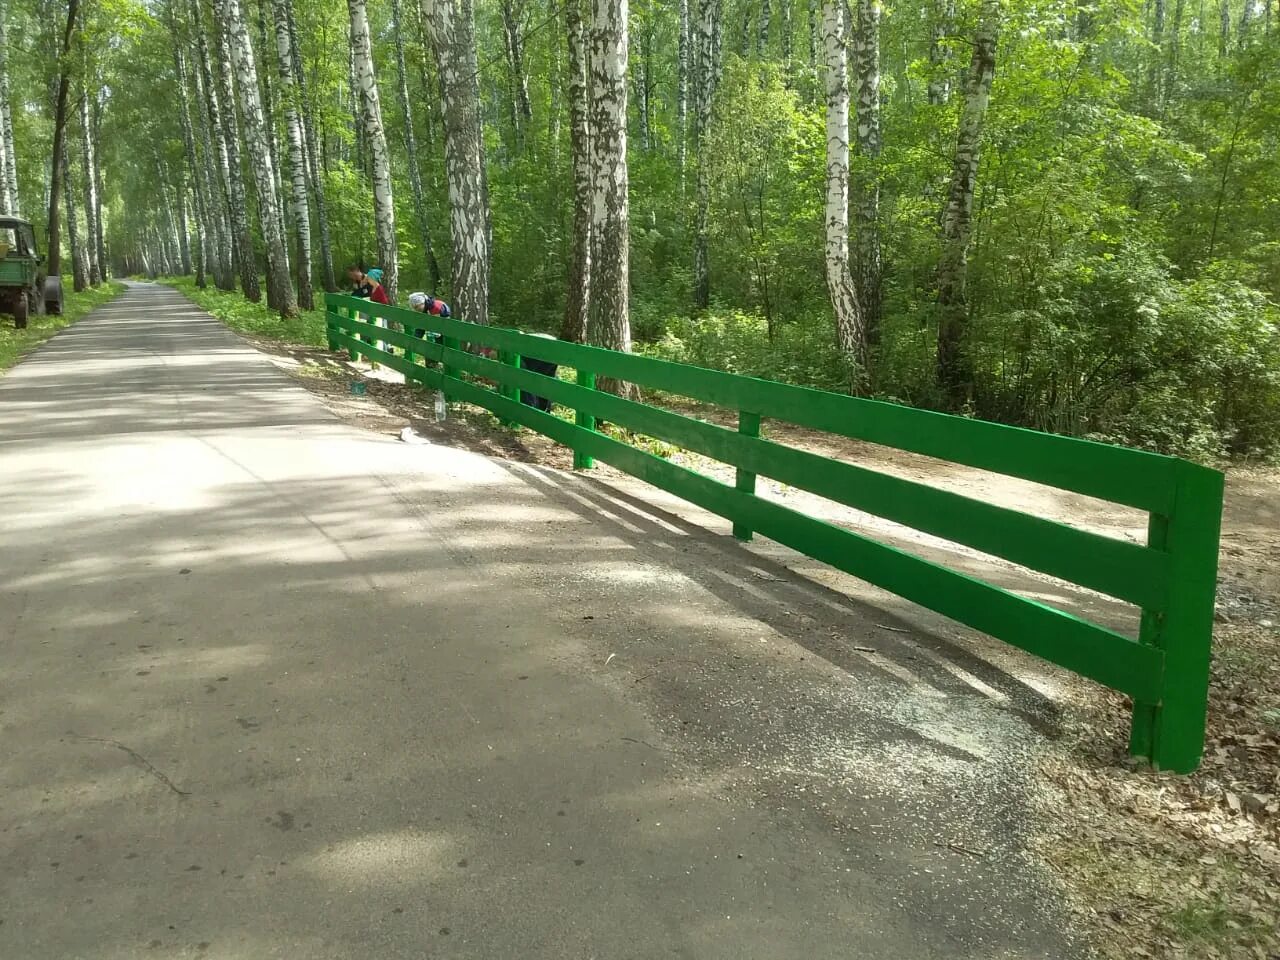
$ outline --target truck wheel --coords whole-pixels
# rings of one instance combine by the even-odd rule
[[[55,315],[61,315],[63,311],[63,289],[60,277],[50,277],[45,280],[44,297],[44,302],[47,313]]]
[[[13,312],[14,322],[15,329],[24,329],[27,327],[28,311],[28,303],[25,295],[20,295],[16,301]]]

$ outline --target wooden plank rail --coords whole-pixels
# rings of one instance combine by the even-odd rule
[[[1159,767],[1188,773],[1198,765],[1203,745],[1223,474],[1176,458],[768,381],[447,319],[329,293],[326,297],[329,342],[461,401],[487,408],[505,423],[527,426],[572,449],[578,469],[600,460],[730,520],[739,539],[762,535],[1130,696],[1134,702],[1130,750]],[[760,436],[761,418],[774,419],[1024,479],[1143,510],[1150,516],[1148,544],[1134,544],[791,447]],[[1143,612],[1138,640],[755,495],[758,475],[1133,604]],[[628,381],[646,389],[725,407],[738,416],[736,430],[594,389],[598,377]],[[597,419],[696,452],[736,468],[732,487],[597,431]],[[574,383],[521,368],[520,357],[542,359],[577,371]],[[574,410],[572,422],[519,403],[521,390]],[[375,318],[440,335],[439,342],[373,324]],[[497,354],[498,361],[478,354],[479,346]]]

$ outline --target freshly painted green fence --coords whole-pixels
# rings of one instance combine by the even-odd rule
[[[523,424],[572,449],[580,469],[598,459],[730,520],[736,537],[749,540],[753,531],[1130,696],[1134,703],[1130,751],[1162,768],[1188,773],[1198,765],[1203,748],[1223,474],[1180,459],[684,365],[421,314],[330,293],[326,298],[329,346],[363,356],[457,400],[487,408],[505,422]],[[783,445],[760,436],[761,418],[770,418],[1036,482],[1146,511],[1149,517],[1147,544],[1127,542]],[[1138,640],[755,495],[756,476],[769,478],[1130,603],[1142,611]],[[608,378],[725,407],[738,414],[737,431],[594,389],[596,378]],[[735,466],[737,480],[732,487],[594,430],[597,418]],[[525,355],[577,370],[576,383],[544,376],[519,366]],[[576,411],[572,422],[518,402],[521,389]],[[403,326],[405,333],[366,322],[374,316]],[[415,328],[441,335],[441,343],[413,337]],[[502,358],[494,361],[474,351],[483,345]]]

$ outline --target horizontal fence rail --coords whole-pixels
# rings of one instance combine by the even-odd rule
[[[1203,747],[1223,477],[1219,472],[1171,457],[805,388],[448,319],[330,293],[326,296],[328,345],[374,361],[456,400],[487,408],[506,423],[525,425],[574,450],[576,468],[600,460],[730,520],[739,539],[762,535],[1127,695],[1134,701],[1130,751],[1162,768],[1188,773],[1198,765]],[[1148,543],[1127,542],[780,444],[759,435],[765,417],[1031,481],[1147,511]],[[1142,611],[1138,640],[755,495],[758,475],[1133,604]],[[600,420],[736,467],[733,487],[595,430]],[[737,430],[595,389],[602,377],[736,411]],[[523,368],[525,357],[576,370],[576,383]],[[521,402],[521,391],[575,411],[572,422]]]

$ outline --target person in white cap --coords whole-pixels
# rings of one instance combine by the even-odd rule
[[[418,291],[410,294],[409,299],[409,305],[414,311],[447,318],[451,317],[451,311],[445,302],[423,292]],[[414,335],[421,340],[426,332],[424,328],[415,329]],[[438,334],[432,333],[431,339],[435,340],[439,338]]]

